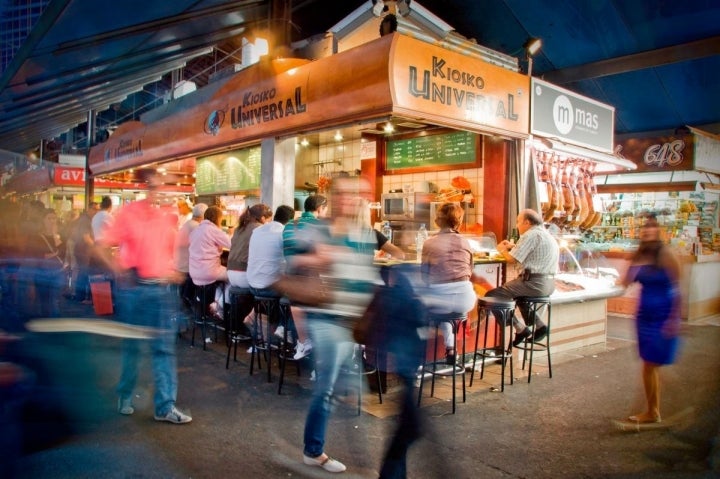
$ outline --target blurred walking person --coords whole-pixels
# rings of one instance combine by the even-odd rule
[[[290,270],[299,273],[304,270],[307,276],[322,274],[325,281],[332,285],[332,290],[315,305],[303,307],[307,325],[312,341],[315,360],[316,381],[304,428],[303,462],[307,465],[320,467],[329,472],[339,473],[347,470],[343,462],[330,458],[325,449],[326,432],[331,410],[331,400],[342,365],[348,361],[353,352],[355,344],[351,334],[353,324],[364,312],[380,279],[377,270],[373,265],[373,257],[377,242],[373,230],[357,221],[358,211],[363,198],[370,195],[369,182],[357,177],[339,177],[333,179],[330,203],[332,210],[331,220],[328,224],[310,225],[296,233],[296,245],[301,254],[296,254],[288,258]],[[305,289],[312,290],[312,280],[306,280]]]
[[[659,368],[664,365],[673,364],[676,358],[680,325],[680,293],[679,288],[680,266],[677,259],[670,249],[661,239],[659,224],[654,216],[649,216],[640,230],[640,245],[633,257],[629,268],[622,282],[625,287],[636,282],[642,286],[636,316],[637,338],[640,358],[642,359],[642,378],[646,401],[646,411],[627,417],[628,421],[638,423],[661,423],[660,402],[660,385]]]
[[[174,268],[173,260],[177,221],[174,215],[167,214],[155,206],[158,187],[162,184],[161,177],[153,170],[140,170],[140,179],[147,182],[148,198],[124,206],[118,213],[113,224],[104,234],[101,246],[120,246],[117,261],[112,261],[106,248],[101,249],[107,264],[115,267],[117,280],[116,299],[118,315],[123,321],[137,325],[154,328],[154,337],[148,341],[151,352],[155,391],[154,396],[154,420],[181,424],[190,422],[192,418],[175,407],[178,387],[174,327],[171,320],[174,307],[173,295],[168,289],[169,285],[180,281],[181,277]],[[119,396],[118,412],[124,415],[133,414],[132,396],[138,376],[139,350],[145,340],[125,339],[123,345],[122,371],[117,390]]]

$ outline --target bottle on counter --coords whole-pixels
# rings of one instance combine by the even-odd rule
[[[392,229],[390,225],[389,221],[385,221],[382,226],[381,231],[382,234],[387,238],[390,243],[392,243]]]
[[[424,223],[420,227],[416,234],[416,248],[417,258],[420,262],[422,255],[422,249],[425,241],[428,237],[428,232]]]

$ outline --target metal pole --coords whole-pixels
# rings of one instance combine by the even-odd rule
[[[90,149],[93,144],[93,140],[95,132],[95,110],[88,110],[87,115],[87,139],[85,165],[85,209],[88,209],[94,195],[94,179],[91,175],[89,167],[89,155]]]

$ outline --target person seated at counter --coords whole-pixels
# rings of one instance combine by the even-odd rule
[[[473,253],[467,240],[460,235],[458,230],[462,222],[464,211],[458,203],[446,202],[438,209],[434,220],[440,230],[436,235],[429,238],[424,242],[421,255],[421,276],[427,286],[420,296],[427,307],[437,314],[466,313],[475,307],[477,299],[471,280],[473,276]],[[455,348],[455,337],[450,323],[442,322],[439,327],[445,342],[447,364],[455,364],[456,359]]]
[[[554,292],[555,288],[554,276],[556,272],[559,256],[559,249],[556,239],[544,228],[542,217],[535,211],[531,209],[524,209],[518,214],[516,226],[520,236],[517,245],[505,239],[497,245],[498,252],[504,257],[508,264],[521,265],[522,273],[516,278],[498,287],[487,292],[485,296],[513,300],[519,297],[528,296],[549,296]],[[542,315],[536,317],[532,333],[526,323],[513,315],[512,324],[517,332],[512,346],[517,346],[524,340],[532,335],[532,341],[542,340],[547,334],[547,327],[540,319]],[[528,317],[527,307],[522,306],[520,310],[523,319]]]
[[[221,264],[221,256],[223,249],[229,249],[231,245],[230,237],[221,229],[222,210],[217,206],[211,206],[206,209],[203,221],[189,234],[189,274],[194,284],[198,286],[204,286],[219,282],[228,282],[227,268]],[[223,304],[220,300],[217,305]]]
[[[259,203],[245,209],[239,219],[237,228],[233,231],[227,266],[228,279],[231,286],[250,289],[247,277],[250,239],[254,230],[272,220],[272,211],[269,206],[263,203]],[[248,332],[252,323],[253,309],[254,305],[253,301],[243,301],[239,306],[237,314],[239,318],[243,318],[243,322],[239,327],[242,332]],[[228,289],[225,300],[226,304],[230,302],[229,291]]]
[[[281,297],[281,293],[272,287],[286,271],[286,262],[283,250],[283,231],[287,223],[294,218],[294,209],[287,205],[282,205],[277,208],[272,220],[254,229],[250,238],[248,259],[247,278],[251,291],[254,295],[273,296]],[[281,338],[284,332],[279,326],[274,333]],[[270,322],[275,322],[278,318],[268,318]]]

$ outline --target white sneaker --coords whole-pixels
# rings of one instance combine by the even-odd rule
[[[298,341],[296,345],[296,351],[292,359],[298,360],[303,358],[309,355],[312,348],[312,344],[310,339],[308,339],[304,342]]]
[[[188,423],[192,421],[192,417],[179,411],[174,405],[169,412],[162,416],[155,415],[154,418],[157,421],[163,421],[170,422],[176,424],[181,424]]]
[[[134,412],[134,408],[132,404],[132,398],[122,398],[121,396],[118,400],[118,413],[125,415],[132,415]]]
[[[281,325],[279,325],[275,330],[274,335],[277,337],[282,339],[284,336],[284,327]]]
[[[307,465],[320,467],[329,472],[338,473],[346,471],[346,466],[342,463],[336,460],[326,456],[324,460],[321,460],[317,458],[313,458],[303,455],[303,462]]]
[[[314,369],[311,372],[309,380],[314,382],[316,379],[316,373]]]

